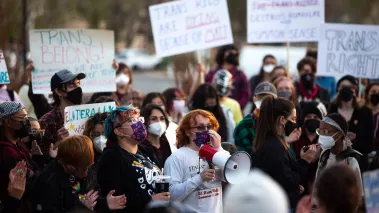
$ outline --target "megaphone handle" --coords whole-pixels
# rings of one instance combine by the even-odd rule
[[[213,169],[213,164],[209,161],[207,161],[210,169]]]

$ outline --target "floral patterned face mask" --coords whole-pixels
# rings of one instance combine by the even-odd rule
[[[196,132],[195,135],[196,133],[196,138],[193,140],[198,147],[199,147],[204,144],[206,144],[210,142],[210,138],[209,133],[208,131],[205,131],[201,132]]]
[[[144,124],[140,121],[137,122],[131,125],[132,131],[133,129],[133,134],[131,136],[125,135],[125,137],[128,137],[134,139],[136,142],[141,143],[146,139],[147,135],[147,130]]]

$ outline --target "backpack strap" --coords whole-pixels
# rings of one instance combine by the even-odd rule
[[[11,101],[14,101],[15,99],[14,94],[14,90],[12,89],[7,89],[8,95]]]
[[[360,158],[362,155],[361,153],[351,148],[347,148],[347,149],[343,151],[336,156],[336,160],[339,161],[345,160],[350,157],[354,157],[359,163]]]

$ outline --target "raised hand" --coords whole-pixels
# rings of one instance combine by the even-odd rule
[[[21,161],[16,164],[16,166],[10,171],[9,178],[10,180],[8,184],[8,192],[9,196],[13,197],[19,200],[21,199],[25,191],[26,180],[26,176],[27,170],[26,163],[25,161]]]
[[[59,148],[55,148],[54,150],[54,146],[52,143],[50,144],[49,155],[50,157],[55,159],[57,155],[58,149]]]
[[[43,155],[43,154],[40,148],[35,140],[33,141],[32,142],[31,154],[33,155]]]

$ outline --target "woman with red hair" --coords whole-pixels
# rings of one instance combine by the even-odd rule
[[[207,161],[200,159],[199,154],[199,150],[202,145],[208,143],[220,151],[227,152],[221,148],[221,137],[217,132],[219,125],[215,117],[209,112],[202,110],[194,110],[185,115],[178,126],[177,133],[177,146],[178,150],[171,155],[166,161],[164,169],[166,175],[171,176],[170,187],[169,186],[170,196],[172,201],[179,201],[190,207],[197,212],[210,213],[222,212],[222,189],[220,177],[216,173],[216,169],[211,168]]]

